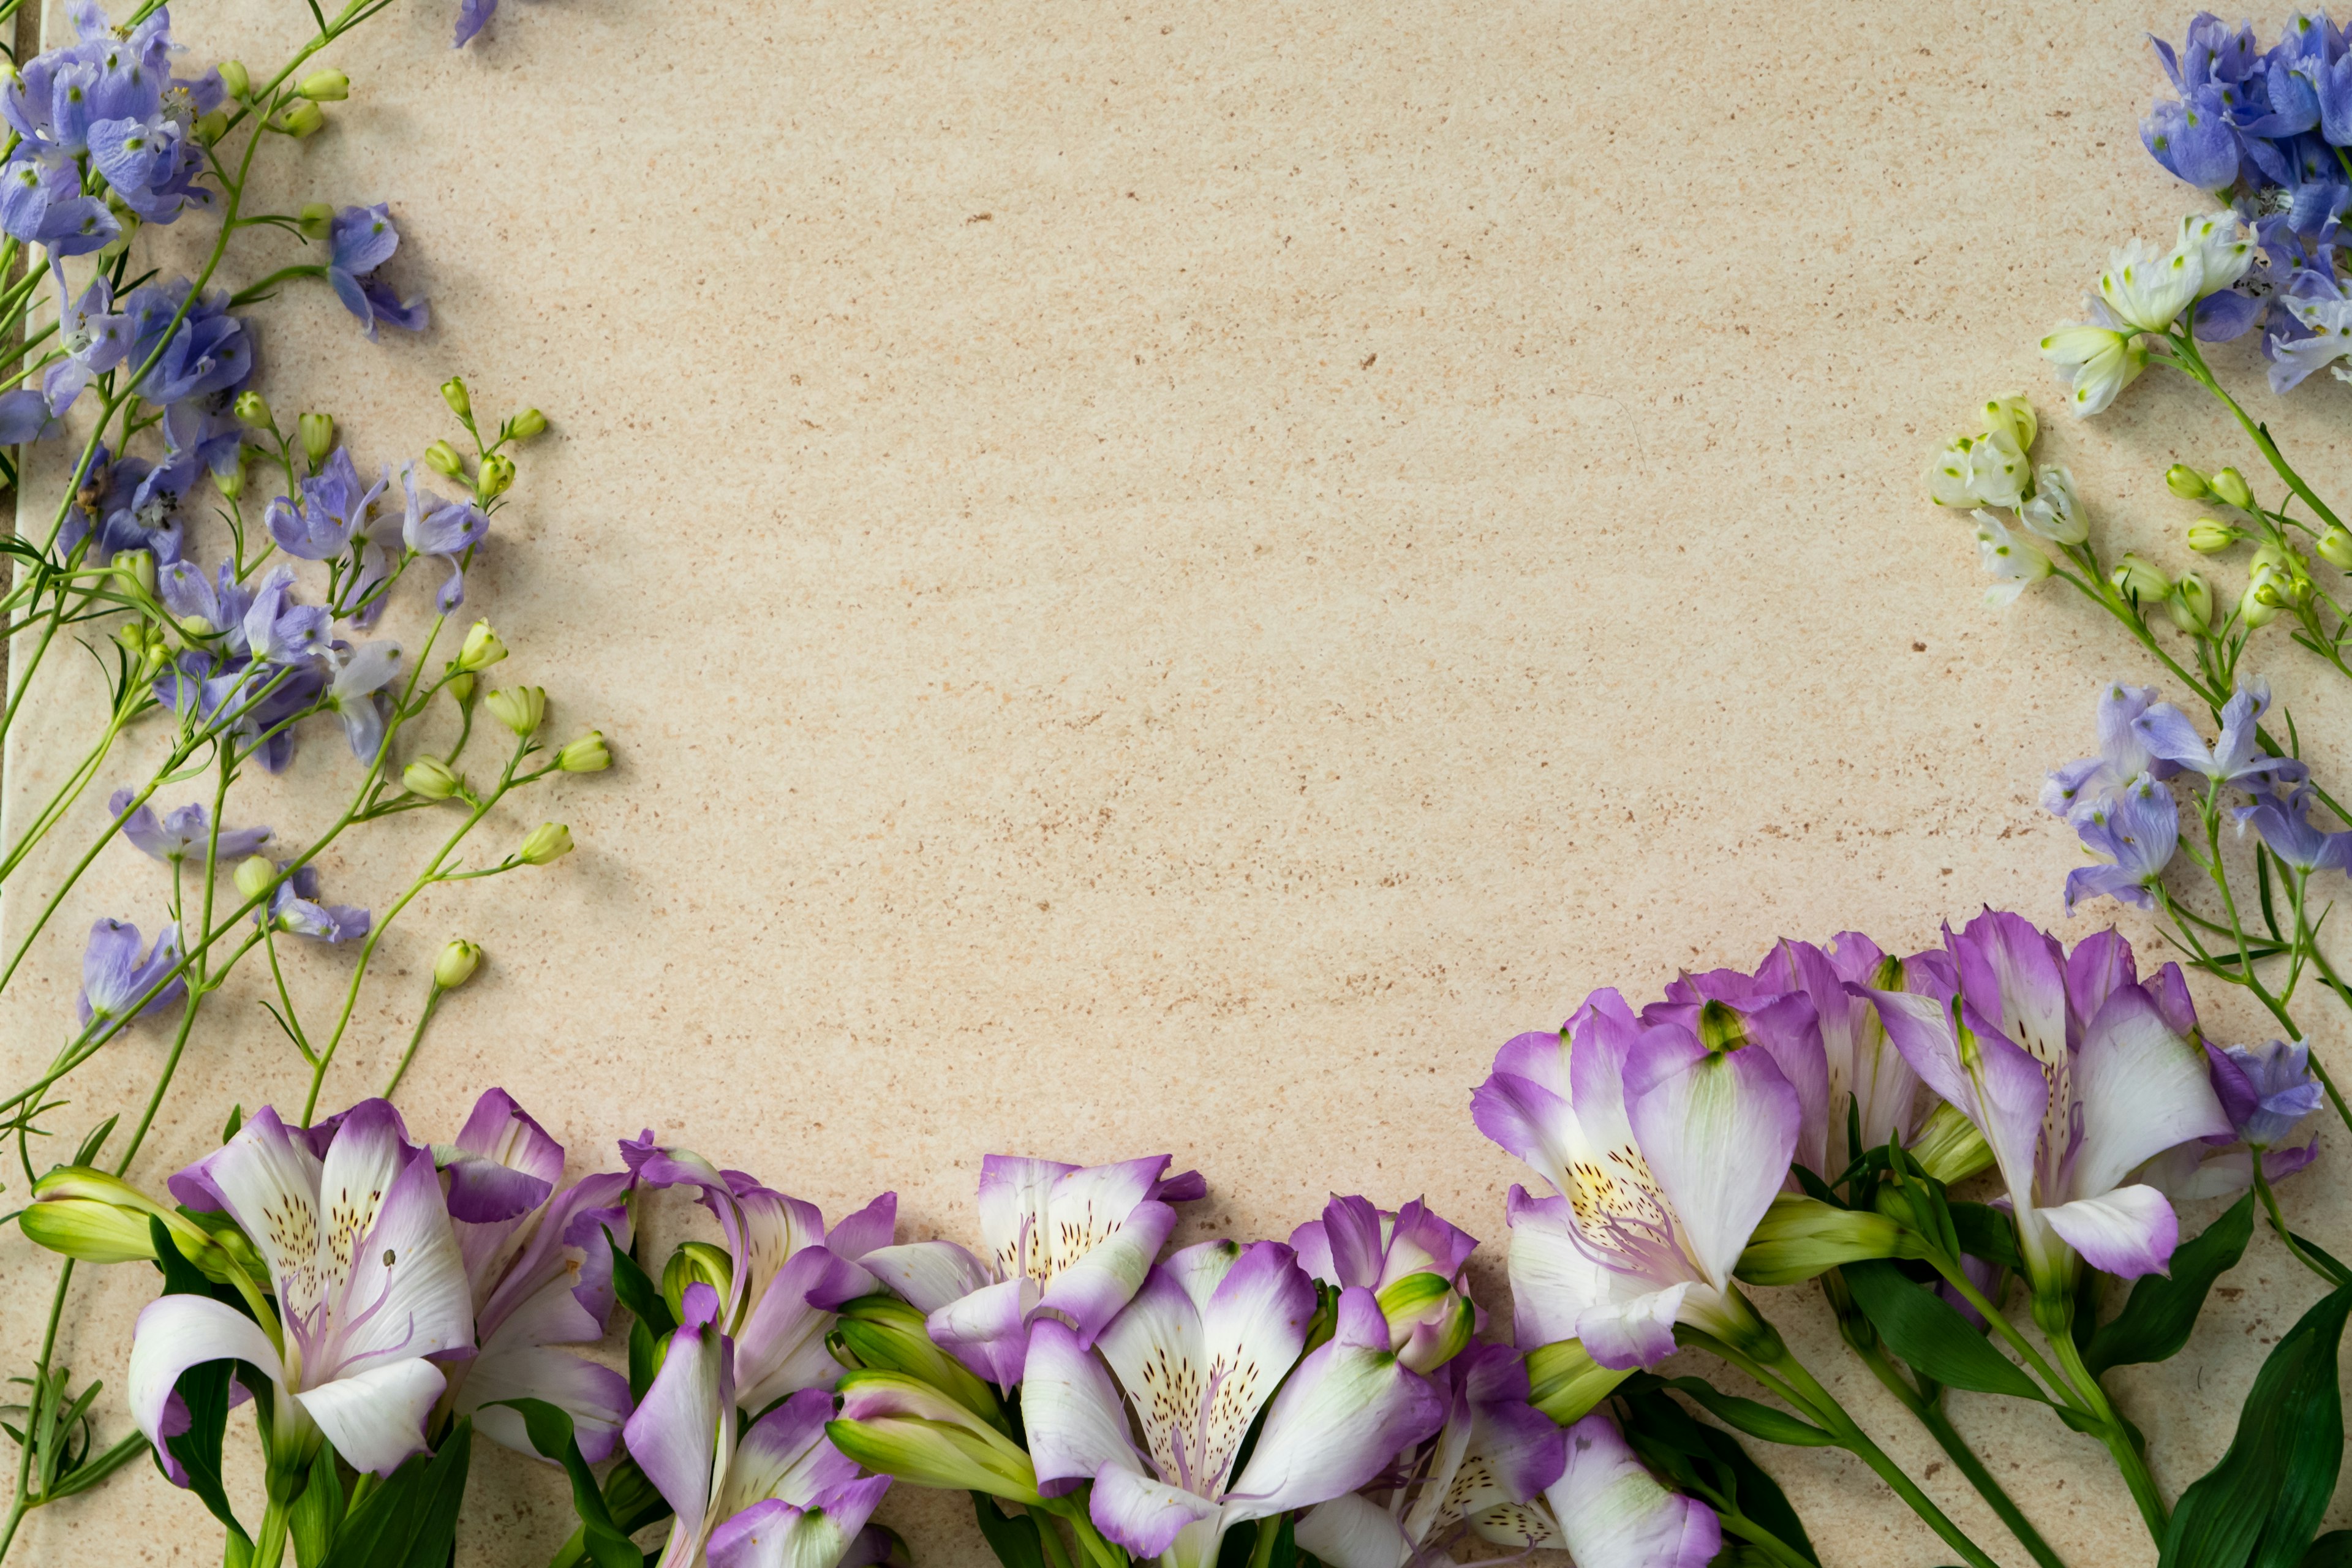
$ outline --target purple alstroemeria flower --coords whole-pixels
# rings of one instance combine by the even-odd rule
[[[400,238],[383,203],[372,207],[348,206],[340,210],[331,222],[330,240],[331,253],[326,274],[340,300],[363,325],[367,338],[376,340],[379,321],[412,331],[421,331],[429,322],[429,309],[424,298],[404,301],[374,274],[395,253]]]
[[[2133,721],[2133,729],[2150,753],[2217,783],[2235,785],[2250,793],[2298,784],[2309,771],[2301,762],[2268,756],[2260,750],[2259,724],[2271,701],[2267,682],[2259,679],[2239,688],[2223,708],[2221,733],[2209,749],[2187,714],[2168,702],[2152,706]]]
[[[120,364],[130,347],[131,334],[128,318],[113,310],[110,283],[100,272],[78,299],[69,294],[61,262],[51,267],[60,303],[58,340],[68,356],[45,373],[42,392],[51,414],[63,414],[94,376]]]
[[[2254,796],[2254,804],[2232,813],[2242,834],[2251,825],[2272,855],[2284,864],[2307,873],[2319,869],[2352,870],[2352,832],[2329,832],[2311,823],[2308,813],[2316,796],[2307,785],[2282,793]]]
[[[262,1327],[230,1305],[196,1294],[166,1295],[145,1308],[138,1321],[128,1375],[132,1416],[160,1451],[166,1408],[181,1373],[197,1364],[233,1358],[258,1370],[271,1384],[276,1440],[285,1458],[305,1463],[321,1437],[354,1469],[384,1476],[425,1446],[425,1418],[445,1389],[445,1374],[430,1357],[471,1350],[475,1335],[465,1273],[431,1152],[408,1142],[398,1114],[387,1101],[373,1099],[336,1118],[322,1154],[265,1106],[222,1148],[171,1179],[172,1195],[189,1208],[227,1212],[265,1258],[283,1325],[283,1350]]]
[[[1447,1402],[1444,1423],[1433,1436],[1402,1452],[1363,1489],[1317,1504],[1300,1518],[1296,1528],[1297,1544],[1331,1568],[1404,1568],[1408,1563],[1450,1561],[1450,1546],[1471,1530],[1497,1541],[1518,1544],[1528,1505],[1560,1478],[1567,1459],[1562,1429],[1528,1404],[1529,1382],[1521,1357],[1508,1346],[1476,1343],[1465,1350],[1433,1379]]]
[[[326,653],[330,646],[330,615],[324,607],[299,605],[293,602],[294,574],[290,566],[273,567],[254,595],[245,618],[246,641],[256,661],[282,665],[302,664]]]
[[[1805,1121],[1804,1102],[1768,1050],[1727,1038],[1713,1050],[1679,1023],[1639,1020],[1614,989],[1593,993],[1560,1032],[1522,1035],[1502,1047],[1490,1078],[1473,1094],[1473,1113],[1481,1132],[1543,1173],[1559,1196],[1538,1200],[1514,1186],[1507,1211],[1513,1236],[1509,1257],[1520,1343],[1580,1338],[1599,1365],[1618,1370],[1654,1364],[1675,1350],[1674,1325],[1683,1321],[1735,1342],[1755,1330],[1755,1317],[1733,1287],[1733,1271],[1755,1228],[1785,1181]]]
[[[1377,1209],[1366,1197],[1331,1195],[1321,1219],[1300,1225],[1288,1240],[1301,1266],[1314,1278],[1338,1289],[1360,1288],[1373,1291],[1391,1328],[1391,1347],[1408,1368],[1427,1375],[1465,1350],[1480,1317],[1463,1277],[1477,1239],[1439,1217],[1419,1198],[1398,1212]]]
[[[1819,1173],[1832,1181],[1865,1149],[1884,1147],[1892,1138],[1907,1140],[1915,1125],[1918,1082],[1916,1073],[1886,1039],[1884,1026],[1861,988],[1899,978],[1904,970],[1865,935],[1850,931],[1834,936],[1829,948],[1784,939],[1759,968],[1756,978],[1759,992],[1801,992],[1812,1002],[1819,1025],[1828,1079],[1820,1138],[1810,1125],[1799,1140],[1800,1152],[1819,1149],[1823,1162]],[[1849,1104],[1859,1125],[1864,1149],[1848,1148]]]
[[[211,580],[194,563],[180,561],[159,566],[157,595],[185,631],[195,637],[222,637],[226,651],[233,657],[249,657],[249,646],[246,641],[244,621],[252,603],[253,593],[236,580],[231,563],[222,562]]]
[[[2102,689],[2095,707],[2099,755],[2072,762],[2049,772],[2041,796],[2042,806],[2053,815],[2069,819],[2078,808],[2122,788],[2144,773],[2162,782],[2180,772],[2179,765],[2151,754],[2134,726],[2136,721],[2159,700],[2157,689],[2110,681]]]
[[[983,1159],[977,1196],[987,1262],[952,1242],[934,1241],[878,1248],[862,1259],[867,1270],[927,1316],[929,1336],[976,1374],[1007,1390],[1021,1381],[1031,1323],[1047,1315],[1072,1326],[1086,1348],[1140,1287],[1178,1217],[1171,1205],[1204,1195],[1205,1184],[1196,1171],[1163,1179],[1169,1155],[1084,1168],[1045,1160],[992,1154]]]
[[[2064,886],[2065,911],[2072,917],[2081,901],[2106,896],[2137,908],[2154,908],[2156,901],[2153,891],[2174,855],[2178,845],[2179,807],[2169,789],[2145,773],[2114,796],[2104,796],[2077,807],[2072,820],[2084,845],[2110,863],[2077,868],[2068,874]]]
[[[1958,987],[1874,993],[1892,1039],[1932,1089],[1963,1113],[1984,1136],[2011,1197],[2027,1272],[2040,1293],[2071,1290],[2079,1256],[2101,1270],[2127,1279],[2164,1269],[2178,1240],[2178,1219],[2159,1191],[2129,1176],[2148,1160],[2177,1145],[2232,1131],[2210,1080],[2205,1055],[2176,1028],[2179,1007],[2155,988],[2124,980],[2111,942],[2099,944],[2084,966],[2089,977],[2070,986],[2072,964],[2055,940],[2019,916],[1989,910],[1948,940]]]
[[[1769,981],[1732,968],[1684,975],[1666,986],[1665,1000],[1643,1007],[1642,1023],[1678,1027],[1716,1050],[1754,1044],[1769,1057],[1798,1097],[1801,1118],[1794,1161],[1824,1173],[1829,1111],[1829,1071],[1818,1010],[1811,997],[1777,974]]]
[[[169,811],[159,819],[152,805],[142,805],[132,810],[133,792],[127,788],[115,791],[109,802],[110,814],[123,819],[122,835],[136,847],[158,861],[169,864],[205,859],[211,846],[209,813],[202,803],[191,803]],[[266,827],[221,830],[215,851],[218,865],[230,866],[258,851],[272,837],[272,829]]]
[[[628,1452],[676,1514],[656,1568],[825,1568],[882,1561],[884,1540],[866,1523],[889,1485],[889,1478],[866,1475],[824,1436],[834,1397],[821,1389],[803,1389],[770,1410],[739,1436],[739,1398],[732,1370],[737,1356],[719,1321],[723,1310],[716,1289],[698,1280],[684,1290],[679,1321],[652,1386],[624,1428]]]
[[[372,924],[371,911],[356,906],[319,904],[320,882],[315,866],[305,862],[281,880],[271,896],[265,919],[262,911],[256,910],[256,923],[332,943],[366,937]],[[278,862],[281,872],[288,863]]]
[[[338,667],[321,700],[340,718],[354,757],[364,763],[373,763],[383,743],[390,700],[383,695],[383,689],[396,681],[402,671],[402,650],[397,643],[376,640],[346,651],[339,645],[334,656]]]
[[[484,1091],[452,1146],[435,1149],[447,1184],[446,1203],[468,1282],[479,1349],[475,1358],[450,1363],[448,1405],[455,1413],[473,1415],[478,1430],[520,1453],[534,1453],[520,1414],[495,1402],[529,1396],[551,1403],[570,1414],[583,1455],[592,1465],[610,1458],[632,1405],[627,1380],[611,1369],[553,1346],[593,1344],[604,1337],[614,1308],[612,1245],[629,1246],[633,1226],[625,1199],[633,1183],[625,1173],[598,1173],[559,1191],[565,1151],[503,1090]]]
[[[1021,1396],[1024,1429],[1040,1485],[1092,1479],[1089,1515],[1103,1534],[1140,1557],[1160,1555],[1174,1568],[1205,1568],[1216,1563],[1224,1532],[1234,1525],[1331,1500],[1365,1485],[1401,1451],[1434,1434],[1445,1419],[1446,1401],[1390,1351],[1390,1329],[1370,1290],[1354,1287],[1340,1292],[1332,1339],[1301,1359],[1307,1324],[1317,1307],[1316,1289],[1286,1246],[1213,1241],[1182,1249],[1153,1268],[1139,1290],[1096,1338],[1098,1359],[1066,1322],[1041,1317],[1032,1330]],[[1238,1448],[1271,1394],[1273,1399],[1246,1464],[1234,1472]],[[1148,1451],[1137,1449],[1129,1430],[1140,1430]]]
[[[85,1026],[136,1014],[143,1016],[176,1004],[185,994],[184,981],[175,976],[150,997],[148,992],[180,964],[177,927],[168,922],[161,929],[153,944],[142,958],[140,952],[142,935],[136,924],[103,918],[93,925],[83,962],[83,984],[79,1001],[79,1018]]]
[[[319,473],[299,481],[300,500],[280,496],[270,501],[264,515],[269,532],[280,548],[303,560],[324,561],[342,555],[367,527],[371,507],[390,483],[388,468],[373,486],[363,486],[347,448],[338,446]]]
[[[895,1226],[896,1194],[887,1192],[828,1229],[816,1206],[770,1189],[741,1171],[719,1171],[693,1151],[658,1146],[650,1131],[620,1144],[624,1161],[638,1184],[650,1187],[690,1186],[719,1222],[732,1268],[720,1327],[732,1344],[731,1382],[746,1406],[756,1410],[801,1389],[830,1388],[844,1370],[824,1347],[841,1304],[880,1289],[875,1274],[867,1271],[876,1248],[887,1249]]]

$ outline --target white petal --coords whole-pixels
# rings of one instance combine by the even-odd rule
[[[294,1397],[325,1436],[336,1453],[358,1470],[383,1475],[396,1468],[403,1459],[425,1447],[424,1421],[446,1384],[442,1372],[430,1362],[413,1358],[378,1366],[296,1394]]]
[[[405,1153],[404,1164],[380,1196],[370,1187],[371,1226],[346,1243],[335,1210],[331,1208],[331,1243],[354,1247],[353,1255],[337,1259],[349,1277],[344,1292],[332,1301],[329,1335],[318,1352],[324,1364],[304,1368],[303,1381],[315,1382],[347,1365],[363,1365],[390,1355],[422,1356],[474,1344],[471,1294],[459,1247],[447,1217],[430,1152],[421,1148]],[[330,1172],[346,1136],[341,1134],[329,1153]]]
[[[962,1247],[941,1240],[885,1247],[866,1253],[858,1261],[884,1284],[927,1315],[994,1281],[988,1268]]]
[[[137,1321],[128,1370],[128,1401],[133,1419],[151,1442],[161,1447],[160,1426],[167,1404],[181,1375],[190,1368],[218,1360],[243,1360],[273,1376],[282,1377],[280,1357],[265,1332],[251,1320],[226,1304],[206,1297],[181,1294],[160,1297],[143,1308]]]
[[[287,1130],[270,1109],[265,1107],[227,1143],[204,1163],[205,1173],[222,1194],[231,1215],[268,1259],[283,1315],[301,1320],[317,1308],[325,1289],[320,1269],[320,1163]]]
[[[2072,1161],[2072,1179],[2063,1198],[2096,1196],[2116,1187],[2131,1169],[2158,1153],[2190,1140],[2231,1132],[2231,1125],[2213,1090],[2204,1054],[2169,1031],[2145,992],[2133,986],[2113,992],[2091,1023],[2073,1064],[2073,1089],[2083,1117],[2082,1136]]]
[[[1410,1541],[1395,1518],[1360,1494],[1349,1493],[1314,1506],[1296,1523],[1295,1537],[1297,1546],[1334,1568],[1402,1568],[1417,1543]]]

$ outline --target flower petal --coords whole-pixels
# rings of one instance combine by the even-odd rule
[[[2215,1093],[2205,1054],[2172,1032],[2146,992],[2136,984],[2114,990],[2091,1022],[2073,1064],[2072,1087],[2083,1118],[2080,1136],[2073,1153],[2066,1195],[2096,1196],[2116,1187],[2131,1169],[2164,1150],[2193,1139],[2229,1135],[2233,1129]]]
[[[1578,1568],[1706,1568],[1721,1546],[1720,1521],[1711,1509],[1664,1488],[1642,1467],[1610,1416],[1595,1414],[1568,1428],[1568,1459],[1562,1477],[1549,1490],[1549,1508]]]
[[[360,1471],[386,1476],[410,1455],[425,1449],[425,1421],[446,1384],[443,1372],[428,1361],[414,1357],[371,1367],[293,1394],[339,1457]]]
[[[1140,1558],[1155,1557],[1167,1551],[1185,1525],[1211,1525],[1220,1514],[1217,1505],[1191,1492],[1125,1468],[1114,1468],[1100,1471],[1092,1490],[1088,1511],[1095,1525],[1108,1538]]]
[[[1029,1313],[1036,1303],[1037,1286],[1025,1275],[990,1285],[947,1304],[928,1315],[926,1329],[933,1340],[977,1375],[1008,1390],[1022,1380]]]
[[[930,1241],[875,1248],[865,1253],[858,1261],[866,1268],[917,1310],[930,1313],[993,1282],[984,1264],[961,1247],[947,1241]]]
[[[719,1306],[716,1291],[698,1282],[686,1290],[684,1321],[672,1336],[666,1358],[645,1398],[624,1426],[624,1440],[629,1453],[677,1516],[677,1528],[690,1537],[699,1533],[711,1502],[715,1464],[733,1448],[734,1400],[724,1337],[714,1321]]]
[[[278,1352],[257,1324],[228,1304],[202,1296],[174,1293],[152,1300],[139,1313],[128,1370],[128,1403],[134,1421],[162,1455],[165,1414],[182,1373],[193,1367],[225,1359],[249,1363],[272,1377],[283,1377]]]
[[[1081,1345],[1074,1331],[1052,1319],[1040,1320],[1032,1331],[1021,1397],[1024,1426],[1040,1482],[1095,1478],[1107,1468],[1142,1469],[1142,1461],[1129,1437],[1127,1415],[1116,1386],[1100,1361]]]
[[[629,1384],[619,1373],[570,1352],[530,1342],[485,1345],[480,1354],[464,1365],[455,1408],[460,1413],[473,1413],[477,1430],[520,1454],[534,1455],[520,1413],[509,1408],[481,1408],[499,1401],[528,1396],[553,1405],[570,1414],[583,1457],[593,1465],[609,1458],[631,1408]]]
[[[2151,1186],[2134,1184],[2116,1187],[2104,1194],[2037,1211],[2040,1217],[2094,1268],[2123,1279],[2165,1271],[2179,1238],[2178,1217],[2163,1195]]]
[[[1674,1210],[1694,1260],[1711,1284],[1725,1288],[1755,1227],[1787,1177],[1802,1119],[1800,1097],[1768,1054],[1755,1047],[1684,1057],[1659,1047],[1628,1062],[1629,1114],[1640,1146]]]
[[[1294,1535],[1297,1546],[1331,1568],[1403,1568],[1415,1549],[1395,1517],[1360,1494],[1348,1493],[1314,1506],[1297,1523]]]

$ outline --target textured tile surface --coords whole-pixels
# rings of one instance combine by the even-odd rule
[[[1096,1160],[1168,1149],[1213,1184],[1183,1234],[1285,1235],[1334,1188],[1432,1204],[1490,1241],[1484,1277],[1499,1294],[1502,1194],[1520,1173],[1469,1126],[1466,1094],[1508,1035],[1555,1024],[1594,985],[1652,993],[1678,967],[1753,960],[1774,937],[1859,929],[1914,947],[1988,901],[2053,920],[2071,843],[2032,804],[2043,767],[2087,749],[2093,684],[2154,670],[2117,633],[2051,592],[1987,613],[1965,528],[1921,498],[1926,448],[1988,394],[2023,387],[2054,405],[2032,342],[2074,306],[2114,242],[2169,228],[2184,199],[2134,134],[2157,74],[2141,37],[2186,16],[2140,5],[761,5],[743,0],[511,0],[481,46],[452,55],[446,0],[409,0],[331,57],[357,85],[312,144],[270,149],[256,200],[389,200],[405,236],[393,276],[434,295],[433,331],[369,346],[320,287],[261,310],[265,388],[278,409],[331,408],[370,468],[448,432],[432,386],[463,371],[484,407],[549,411],[474,590],[564,730],[604,728],[619,764],[491,821],[492,845],[555,816],[582,847],[551,871],[432,890],[393,928],[361,997],[327,1101],[372,1093],[405,1040],[437,944],[460,932],[488,945],[485,972],[446,1006],[401,1094],[414,1127],[446,1138],[484,1082],[504,1083],[589,1165],[646,1124],[836,1213],[895,1185],[906,1236],[970,1236],[976,1163],[991,1149]],[[2254,1364],[2314,1291],[2260,1241],[2179,1363],[2116,1379],[2173,1492],[2217,1458]],[[2096,426],[2053,430],[2109,540],[2184,563],[2163,466],[2243,455],[2194,390],[2150,379]],[[2154,1559],[2096,1446],[1990,1397],[1958,1396],[1958,1417],[2076,1568],[2125,1568]],[[215,998],[140,1173],[153,1182],[207,1147],[230,1103],[299,1099],[303,1075],[244,973]],[[201,1510],[145,1470],[28,1525],[26,1562],[215,1562]],[[82,933],[100,914],[159,917],[153,868],[118,849],[68,898],[0,1018],[12,1082],[63,1037]],[[1946,1563],[1951,1554],[1843,1456],[1772,1453],[1830,1567]],[[1815,1299],[1767,1296],[1793,1343],[2005,1563],[2023,1557],[1834,1342]],[[496,1452],[482,1458],[461,1562],[539,1563],[569,1528],[549,1476]],[[12,822],[79,758],[96,687],[79,654],[51,661],[6,762]],[[284,780],[254,779],[242,816],[307,836],[330,820],[355,769],[322,732]],[[429,850],[437,824],[408,817],[325,858],[331,897],[383,907]],[[120,1269],[75,1298],[64,1353],[114,1393],[145,1279]],[[296,40],[299,6],[222,0],[175,13],[200,53],[272,60]],[[2315,477],[2344,477],[2343,386],[2253,402]],[[164,1044],[151,1025],[83,1075],[56,1124],[76,1135],[134,1091]],[[52,1271],[18,1239],[0,1240],[0,1342],[25,1362]],[[2273,670],[2323,763],[2346,760],[2346,700],[2281,653]],[[888,1501],[927,1563],[983,1560],[959,1499]],[[2289,1199],[2308,1235],[2347,1248],[2341,1135]],[[62,837],[85,843],[152,736],[125,743]],[[339,1003],[350,954],[298,955],[306,1017]],[[288,258],[261,233],[221,274],[243,284]],[[2321,1053],[2352,1071],[2342,1019],[2312,1005]],[[413,645],[426,612],[418,589],[391,622]],[[2227,1034],[2255,1026],[2201,988]]]

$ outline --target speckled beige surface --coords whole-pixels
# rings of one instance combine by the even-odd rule
[[[1430,1201],[1483,1237],[1499,1293],[1502,1192],[1520,1173],[1469,1126],[1466,1097],[1503,1038],[1556,1022],[1593,985],[1652,991],[1676,968],[1751,959],[1774,937],[1858,928],[1914,946],[1988,900],[2053,920],[2074,848],[2032,803],[2042,768],[2086,749],[2093,683],[2151,671],[2116,632],[2053,593],[1986,612],[1966,530],[1921,498],[1925,448],[1992,391],[2051,392],[2032,341],[2077,301],[2112,243],[2169,226],[2184,198],[2133,134],[2156,76],[2141,36],[2186,14],[2146,5],[759,5],[745,0],[511,0],[480,47],[451,54],[447,0],[408,0],[331,58],[358,84],[329,131],[262,179],[288,199],[387,199],[405,237],[393,275],[435,298],[432,332],[369,346],[320,287],[262,311],[266,389],[279,409],[332,408],[371,468],[446,432],[433,384],[461,370],[484,406],[550,413],[474,590],[566,730],[604,727],[619,763],[493,820],[493,843],[555,816],[582,847],[551,870],[431,892],[387,939],[327,1100],[373,1091],[404,1038],[438,942],[470,933],[490,962],[445,1009],[401,1095],[414,1127],[446,1138],[480,1085],[504,1083],[590,1165],[646,1124],[835,1211],[894,1185],[905,1236],[968,1235],[977,1159],[1000,1148],[1091,1161],[1168,1149],[1213,1184],[1183,1234],[1285,1235],[1333,1189]],[[2115,1380],[2174,1492],[2218,1457],[2256,1361],[2315,1291],[2261,1240],[2176,1363]],[[2164,464],[2241,456],[2193,390],[2151,379],[2095,427],[2053,430],[2108,539],[2183,561]],[[1958,1416],[2076,1568],[2153,1560],[2099,1448],[2032,1412],[1963,1394]],[[301,1075],[244,974],[216,998],[140,1173],[153,1182],[207,1146],[229,1103],[299,1097]],[[26,1563],[216,1562],[202,1510],[145,1469],[27,1525]],[[153,868],[119,849],[72,895],[0,1016],[12,1082],[62,1037],[83,930],[102,912],[157,919]],[[1772,1452],[1831,1568],[1951,1556],[1842,1455]],[[2006,1564],[2024,1558],[1836,1347],[1812,1298],[1766,1297],[1799,1349]],[[462,1563],[539,1563],[569,1527],[550,1477],[496,1451],[479,1460]],[[6,759],[11,820],[70,765],[91,709],[89,660],[54,660]],[[62,1344],[78,1374],[120,1378],[144,1276],[118,1269],[77,1296]],[[222,0],[176,8],[184,39],[258,63],[295,41],[299,6]],[[237,815],[315,831],[355,770],[326,732]],[[331,897],[383,906],[428,848],[415,818],[325,859]],[[2253,401],[2315,476],[2346,479],[2346,387]],[[29,1359],[51,1267],[14,1237],[0,1244],[0,1338],[13,1373]],[[149,1026],[82,1076],[54,1124],[76,1135],[131,1092],[162,1047]],[[2352,705],[2282,653],[2272,670],[2323,765],[2352,759]],[[985,1560],[961,1504],[898,1494],[884,1509],[932,1564]],[[2344,1249],[2345,1138],[2290,1196],[2296,1224]],[[350,955],[300,953],[305,1009],[324,1009]],[[137,758],[124,753],[74,816],[83,842]],[[222,275],[242,283],[284,258],[266,234]],[[2342,1017],[2313,1007],[2321,1052],[2352,1069]]]

